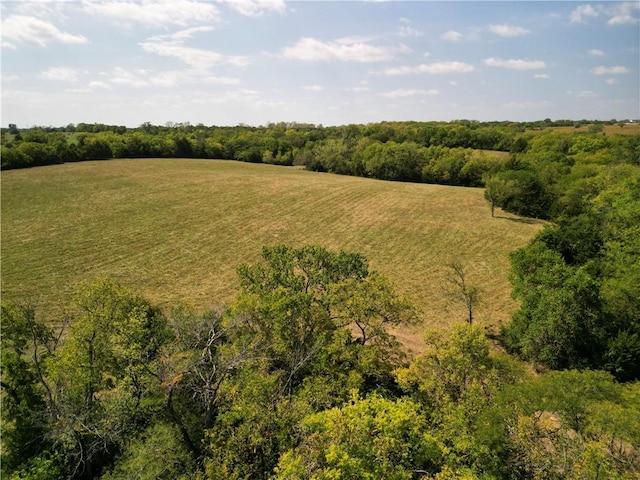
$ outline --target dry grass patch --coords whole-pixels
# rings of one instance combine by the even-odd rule
[[[492,157],[498,159],[505,160],[509,159],[510,155],[510,153],[506,151],[479,149],[481,150],[476,150],[480,152],[481,152],[490,157]]]
[[[640,135],[640,122],[634,122],[632,123],[627,123],[622,125],[618,124],[608,125],[604,125],[602,132],[606,135],[622,134],[623,135]],[[555,127],[549,127],[546,129],[568,133],[577,132],[586,132],[590,131],[591,125],[582,125],[578,127],[569,126]]]
[[[203,308],[228,303],[237,292],[236,266],[258,260],[262,246],[283,243],[295,246],[313,244],[365,254],[373,268],[387,275],[422,311],[427,324],[445,327],[465,319],[464,306],[453,304],[444,293],[446,264],[458,259],[466,266],[469,282],[481,287],[485,294],[476,318],[492,328],[507,318],[514,307],[508,282],[509,252],[527,243],[541,227],[540,222],[524,220],[505,214],[493,219],[480,189],[388,182],[304,171],[300,169],[222,161],[149,159],[78,163],[2,172],[2,299],[36,299],[46,310],[55,310],[67,302],[80,283],[101,276],[111,276],[163,307],[183,301]],[[422,326],[397,332],[409,348],[420,348]]]

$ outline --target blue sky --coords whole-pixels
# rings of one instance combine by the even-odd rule
[[[341,1],[171,0],[39,1],[2,1],[2,126],[61,125],[83,122],[137,126],[143,123],[189,122],[210,125],[263,125],[269,122],[294,121],[330,125],[398,120],[453,120],[457,119],[530,121],[545,119],[620,119],[640,117],[640,2],[488,1]]]

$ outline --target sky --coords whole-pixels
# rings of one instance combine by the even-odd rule
[[[389,121],[446,121],[465,119],[484,121],[531,121],[547,119],[640,119],[640,2],[446,1],[139,0],[1,1],[0,6],[1,24],[1,124],[61,126],[83,122],[137,127],[146,121],[160,126],[169,122],[211,125],[265,125],[270,122],[300,122],[327,125]]]

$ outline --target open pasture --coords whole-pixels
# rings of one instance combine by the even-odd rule
[[[202,309],[229,303],[237,292],[236,266],[258,260],[262,246],[282,243],[298,246],[312,244],[362,253],[369,259],[371,267],[386,274],[421,310],[426,325],[445,327],[465,320],[465,309],[445,295],[448,262],[459,260],[466,266],[468,283],[482,287],[482,304],[475,317],[490,328],[507,319],[515,306],[510,296],[508,253],[527,243],[541,227],[541,223],[498,212],[498,218],[492,218],[481,189],[389,182],[305,171],[297,168],[208,160],[167,160],[147,159],[75,163],[2,172],[2,219],[1,244],[2,266],[2,299],[36,301],[45,317],[53,319],[69,301],[80,283],[102,276],[112,276],[129,288],[165,308],[180,302]],[[420,348],[422,327],[411,327],[396,332],[408,348]]]
[[[602,132],[605,135],[612,135],[616,134],[629,135],[640,135],[640,122],[637,122],[622,124],[604,125]],[[576,127],[567,126],[559,127],[549,127],[549,129],[566,133],[579,132],[586,132],[590,131],[591,125],[583,125]]]

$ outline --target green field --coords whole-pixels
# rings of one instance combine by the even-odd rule
[[[46,318],[55,318],[81,282],[109,275],[164,308],[181,301],[202,309],[228,303],[238,290],[235,269],[240,263],[257,261],[262,246],[284,243],[294,246],[310,244],[364,253],[373,268],[384,273],[422,310],[426,324],[444,326],[465,320],[464,306],[451,303],[444,290],[448,262],[459,260],[467,267],[468,281],[483,288],[483,302],[476,319],[492,328],[508,318],[515,305],[510,297],[508,253],[528,242],[542,224],[499,212],[499,218],[492,218],[481,189],[389,182],[311,172],[296,168],[209,160],[165,160],[147,159],[77,163],[3,172],[1,177],[2,213],[1,249],[2,261],[2,299],[36,301]],[[408,348],[420,348],[422,326],[396,332]]]
[[[619,125],[620,124],[604,125],[602,133],[606,135],[622,134],[623,135],[640,135],[640,123],[635,122]],[[561,127],[548,127],[548,129],[566,133],[579,132],[588,132],[592,125],[582,125],[578,127],[567,126]]]

